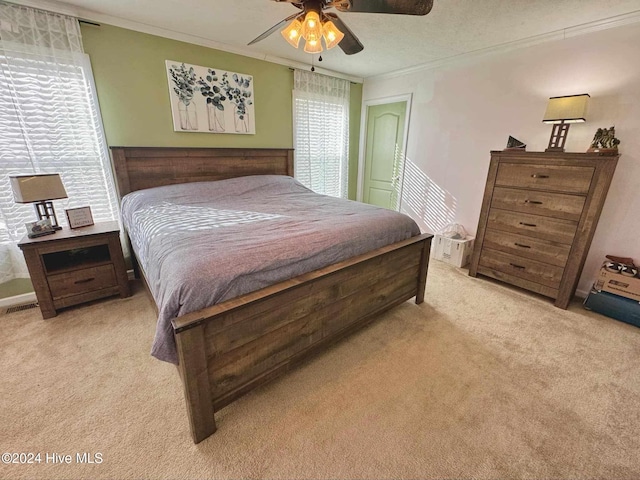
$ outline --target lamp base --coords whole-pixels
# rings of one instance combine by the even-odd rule
[[[564,147],[570,125],[563,120],[561,122],[553,125],[552,131],[548,147],[545,151],[548,152],[564,152]]]
[[[49,219],[52,227],[55,231],[63,229],[58,223],[52,201],[41,201],[34,204],[35,209],[37,214],[38,220]]]

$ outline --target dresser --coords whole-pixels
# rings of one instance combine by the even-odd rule
[[[619,154],[585,153],[530,152],[507,151],[491,151],[491,159],[469,274],[475,277],[480,274],[553,298],[557,307],[566,309],[575,292],[615,169]]]

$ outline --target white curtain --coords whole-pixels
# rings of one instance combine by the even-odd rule
[[[89,61],[83,50],[79,24],[76,18],[0,2],[0,283],[18,277],[28,277],[27,270],[16,244],[27,232],[23,223],[36,220],[33,205],[15,204],[9,180],[9,175],[39,173],[60,173],[69,199],[54,201],[59,224],[66,226],[65,208],[90,205],[95,221],[113,220],[118,218],[117,201],[111,169],[97,104]]]
[[[317,193],[346,198],[348,194],[349,126],[349,108],[350,84],[347,80],[316,74],[308,71],[294,70],[294,139],[295,177],[303,184]]]

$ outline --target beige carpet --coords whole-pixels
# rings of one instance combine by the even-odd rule
[[[405,304],[299,368],[217,413],[218,432],[197,446],[191,442],[177,369],[148,356],[154,325],[152,309],[139,285],[133,298],[108,300],[65,311],[53,320],[43,321],[35,309],[3,316],[0,341],[1,373],[0,452],[40,452],[43,463],[27,465],[0,465],[0,478],[573,478],[640,478],[640,329],[583,310],[579,302],[562,312],[546,300],[489,281],[469,278],[465,271],[432,261],[425,305]],[[75,455],[80,452],[102,455],[101,464],[77,464]],[[72,465],[46,463],[45,454],[72,454]]]

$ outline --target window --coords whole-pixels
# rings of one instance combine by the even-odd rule
[[[82,50],[79,25],[76,19],[20,6],[0,3],[0,138],[0,283],[19,277],[28,276],[21,254],[15,244],[27,233],[23,223],[36,220],[33,205],[15,204],[9,180],[10,175],[36,173],[60,173],[69,198],[55,201],[56,212],[61,225],[66,225],[65,208],[90,205],[95,221],[118,219],[117,200],[95,95],[89,60]]]
[[[294,113],[295,177],[303,184],[317,193],[346,198],[348,194],[349,109],[349,93],[350,85],[348,81],[304,71],[294,70]]]

